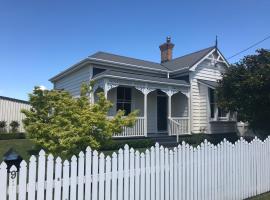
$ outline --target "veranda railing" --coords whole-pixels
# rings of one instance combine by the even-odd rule
[[[144,130],[145,118],[143,117],[136,117],[136,121],[134,126],[132,127],[125,127],[123,128],[123,132],[119,134],[114,134],[113,137],[132,137],[145,136],[146,134]],[[112,118],[112,116],[107,117],[110,118]]]
[[[178,137],[179,135],[183,135],[190,134],[189,125],[189,117],[170,117],[169,119],[168,117],[169,129],[169,135],[176,135],[177,137],[177,143],[178,141]]]

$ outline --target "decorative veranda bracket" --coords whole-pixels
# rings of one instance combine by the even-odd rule
[[[136,89],[140,91],[145,95],[146,95],[151,92],[157,89],[154,88],[150,88],[148,87],[136,86],[138,87],[135,86]]]
[[[166,89],[159,89],[168,95],[169,97],[170,95],[170,97],[179,92],[183,94],[188,98],[189,98],[189,90],[183,90],[176,88],[170,88]]]
[[[104,90],[104,92],[107,92],[112,89],[119,86],[120,84],[119,82],[115,82],[104,80],[100,80],[96,82],[93,88],[93,92],[94,92],[99,88],[100,88]]]
[[[145,95],[149,94],[151,92],[159,89],[160,90],[167,94],[169,96],[171,96],[179,92],[180,92],[186,96],[188,99],[189,97],[189,89],[184,89],[172,87],[173,86],[164,87],[164,85],[161,86],[153,84],[146,84],[144,85],[140,83],[134,82],[130,82],[118,80],[111,80],[101,79],[103,80],[98,80],[95,84],[93,88],[93,92],[94,92],[99,88],[100,88],[104,90],[104,91],[106,95],[108,91],[121,85],[125,86],[129,86],[134,87]]]

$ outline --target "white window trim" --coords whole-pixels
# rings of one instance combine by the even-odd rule
[[[209,88],[214,90],[216,89],[212,88],[208,87],[208,97],[209,113],[209,121],[212,122],[228,121],[230,121],[229,115],[230,117],[230,112],[227,113],[225,117],[219,117],[218,114],[218,107],[216,101],[214,104],[214,118],[211,117],[211,110],[209,94]]]
[[[124,86],[120,86],[116,87],[116,93],[115,97],[116,95],[115,100],[116,104],[115,102],[115,106],[116,114],[118,112],[117,107],[118,102],[119,104],[117,96],[117,91],[118,87],[130,88],[131,90],[131,98],[130,102],[127,103],[130,103],[130,112],[133,112],[134,110],[134,100],[132,99],[133,97],[132,87]],[[126,103],[124,102],[119,102],[122,103]]]

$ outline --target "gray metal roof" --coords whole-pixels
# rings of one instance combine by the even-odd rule
[[[132,65],[134,65],[146,67],[154,69],[165,70],[165,71],[169,70],[167,69],[159,63],[137,59],[129,57],[117,55],[109,53],[103,52],[98,52],[94,54],[88,57],[91,58],[99,59],[103,60],[110,61],[127,64]]]
[[[198,81],[213,88],[216,88],[218,86],[218,82],[214,81],[210,81],[206,80],[198,79]]]
[[[27,104],[29,104],[31,103],[27,101],[14,98],[4,96],[0,96],[0,99],[11,101],[16,102]]]
[[[147,76],[142,74],[128,73],[116,71],[110,70],[106,70],[106,71],[96,75],[94,78],[95,79],[103,78],[104,77],[108,77],[124,79],[128,79],[130,80],[135,79],[139,81],[148,82],[150,81],[155,82],[166,84],[179,85],[183,85],[190,86],[188,85],[190,84],[183,80],[179,80],[173,79],[163,78],[151,76]]]
[[[212,47],[207,48],[196,52],[185,55],[171,60],[171,61],[163,63],[163,65],[167,68],[172,71],[178,70],[184,68],[190,68],[194,65],[199,61],[211,51],[217,47],[214,46]]]
[[[149,61],[142,60],[123,56],[113,54],[104,52],[98,52],[90,56],[90,58],[94,58],[99,59],[116,62],[134,65],[142,66],[150,68],[164,70],[173,71],[178,70],[184,68],[189,68],[193,66],[194,65],[211,51],[216,48],[215,47],[215,46],[207,48],[206,48],[199,51],[188,54],[171,60],[162,64]]]
[[[157,70],[165,72],[170,72],[178,70],[185,69],[188,71],[188,69],[194,65],[216,47],[214,46],[205,49],[179,57],[167,62],[161,64],[159,63],[137,59],[129,57],[117,55],[109,53],[103,52],[98,52],[94,54],[74,65],[62,72],[51,78],[50,81],[53,82],[58,79],[70,73],[80,67],[83,63],[88,62],[86,61],[96,60],[96,62],[100,61],[115,62],[115,64],[123,64],[128,69],[134,69],[137,67],[143,67],[155,70]]]

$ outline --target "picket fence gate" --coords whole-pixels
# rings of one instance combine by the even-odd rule
[[[173,149],[164,148],[158,144],[143,153],[139,153],[126,145],[124,149],[105,158],[103,153],[98,154],[98,152],[87,148],[85,153],[80,152],[79,157],[73,156],[70,161],[65,160],[64,163],[58,156],[54,161],[54,157],[50,154],[47,158],[43,150],[40,151],[38,158],[31,156],[28,166],[25,160],[21,162],[19,172],[13,165],[8,173],[4,161],[0,166],[0,199],[18,200],[46,200],[74,199],[84,200],[168,200],[200,200],[243,199],[263,193],[270,190],[270,138],[268,137],[264,142],[256,138],[249,143],[242,139],[233,144],[225,140],[216,146],[205,141],[199,147],[193,147],[188,144],[184,143]]]

